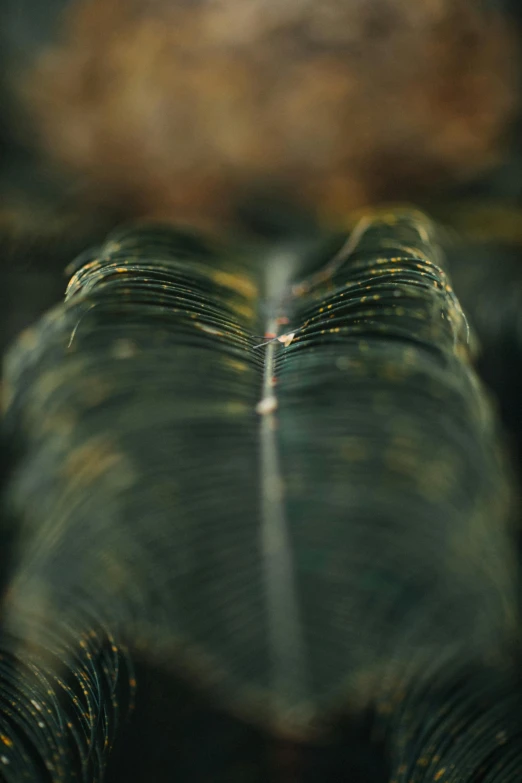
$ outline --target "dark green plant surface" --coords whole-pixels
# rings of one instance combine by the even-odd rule
[[[383,780],[407,774],[439,739],[431,733],[430,705],[455,682],[499,680],[484,703],[503,693],[497,713],[485,711],[487,727],[503,722],[516,735],[518,719],[509,651],[516,633],[517,609],[510,483],[493,410],[469,360],[474,339],[442,265],[435,227],[419,212],[395,209],[367,214],[348,238],[325,238],[324,243],[220,246],[164,226],[139,226],[114,233],[102,247],[76,260],[65,300],[14,345],[6,358],[4,435],[16,455],[6,494],[13,542],[9,586],[4,606],[5,643],[13,661],[28,660],[32,668],[5,665],[5,687],[29,694],[25,724],[10,708],[2,711],[7,780],[101,780],[111,740],[134,687],[126,650],[139,662],[138,711],[118,754],[129,779],[232,780],[282,779]],[[71,716],[63,734],[50,727],[48,739],[33,731],[34,701]],[[475,780],[490,746],[480,743],[455,780]],[[450,765],[454,747],[448,742],[433,754],[443,759],[433,774]],[[475,719],[476,702],[461,707]],[[139,725],[155,738],[140,740]],[[57,770],[56,755],[71,762]],[[110,776],[118,777],[117,752]],[[456,709],[450,698],[448,726]]]

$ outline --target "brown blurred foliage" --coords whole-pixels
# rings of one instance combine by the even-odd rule
[[[516,46],[506,20],[484,10],[476,0],[189,0],[78,0],[69,6],[56,42],[42,50],[32,67],[17,79],[38,145],[63,171],[79,176],[95,204],[124,205],[126,214],[174,219],[197,225],[225,227],[234,217],[237,205],[258,193],[280,194],[319,217],[338,218],[355,208],[389,199],[412,199],[441,185],[465,179],[495,162],[516,103]]]

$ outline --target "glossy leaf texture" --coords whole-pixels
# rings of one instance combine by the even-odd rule
[[[451,672],[434,661],[422,686],[410,688],[392,705],[384,699],[380,706],[381,717],[388,730],[388,745],[392,771],[390,780],[394,783],[426,783],[433,781],[440,783],[515,783],[522,775],[522,705],[520,680],[512,661],[462,669]]]
[[[77,606],[77,622],[81,614],[83,621],[83,631],[78,631],[78,621],[73,628],[63,616],[41,619],[31,616],[32,634],[38,629],[38,644],[31,643],[27,634],[19,635],[3,631],[0,640],[0,779],[6,783],[98,783],[103,779],[109,756],[121,718],[128,713],[134,689],[134,680],[129,656],[117,643],[110,630],[101,626],[98,621]]]
[[[301,252],[293,248],[216,247],[165,226],[139,226],[116,233],[99,249],[76,261],[65,301],[13,346],[5,363],[5,433],[19,454],[8,497],[12,515],[18,520],[16,559],[4,609],[5,626],[25,650],[42,644],[42,627],[89,632],[86,613],[132,649],[199,682],[232,710],[290,736],[307,739],[335,714],[373,706],[384,695],[423,681],[424,668],[434,657],[450,669],[487,660],[511,640],[516,624],[515,568],[510,521],[510,489],[494,414],[468,357],[469,327],[440,262],[434,226],[422,214],[405,209],[368,214],[334,256],[330,250],[303,279]]]

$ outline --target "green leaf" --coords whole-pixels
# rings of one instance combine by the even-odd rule
[[[413,210],[371,212],[332,256],[332,238],[325,237],[323,257],[310,272],[310,257],[299,245],[215,247],[168,227],[144,226],[122,230],[76,263],[65,301],[13,347],[4,365],[8,401],[5,427],[20,454],[9,500],[20,521],[16,568],[5,609],[7,627],[27,644],[38,644],[40,624],[85,626],[84,608],[132,648],[199,681],[230,707],[286,733],[306,737],[334,711],[372,706],[382,693],[417,679],[431,658],[458,663],[481,660],[510,639],[515,623],[514,567],[509,519],[510,493],[494,415],[468,358],[469,327],[442,267],[431,221]]]

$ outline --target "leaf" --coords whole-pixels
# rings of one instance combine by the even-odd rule
[[[65,301],[16,344],[6,360],[7,407],[4,426],[20,456],[8,499],[19,520],[16,568],[5,607],[6,627],[27,645],[41,644],[41,627],[86,629],[83,608],[125,645],[209,687],[224,704],[285,734],[306,738],[338,711],[371,707],[383,693],[410,686],[434,657],[452,667],[485,659],[511,639],[516,619],[509,486],[494,415],[467,356],[469,328],[440,263],[434,227],[420,212],[398,210],[372,212],[347,243],[302,277],[302,248],[213,247],[168,227],[140,226],[122,231],[76,263]],[[276,334],[259,348],[262,333]]]
[[[412,688],[400,704],[394,706],[389,740],[392,769],[391,779],[400,783],[419,783],[435,781],[439,783],[463,783],[480,780],[488,783],[519,780],[522,768],[520,749],[520,738],[522,730],[522,717],[519,683],[511,667],[488,666],[449,673],[440,669],[435,661],[428,677],[422,688]],[[390,725],[390,715],[384,714],[385,723]],[[386,714],[390,706],[383,703]]]
[[[77,621],[82,614],[84,631],[78,635],[78,624],[73,630],[64,618],[45,618],[45,625],[33,615],[31,619],[32,632],[38,629],[38,645],[31,644],[26,634],[24,638],[3,631],[0,640],[0,778],[7,783],[73,783],[99,783],[102,779],[121,714],[126,714],[133,696],[134,682],[129,657],[117,644],[109,629],[100,626],[97,620],[77,607]]]

